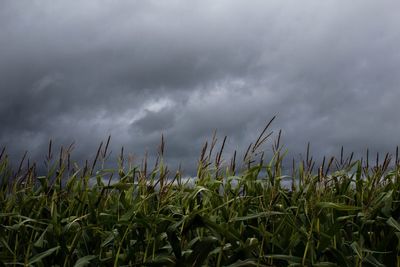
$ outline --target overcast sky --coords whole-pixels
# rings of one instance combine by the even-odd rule
[[[0,0],[0,146],[6,145],[11,155],[20,156],[28,149],[31,158],[42,159],[46,152],[48,142],[51,137],[58,145],[76,142],[75,159],[93,158],[98,144],[111,133],[113,154],[117,156],[119,147],[124,146],[125,150],[140,156],[147,150],[154,155],[162,132],[166,140],[166,156],[173,165],[182,162],[189,171],[195,165],[202,145],[217,128],[219,138],[228,135],[227,150],[242,149],[252,142],[272,116],[278,115],[272,129],[283,130],[283,142],[292,155],[303,153],[309,140],[314,155],[337,154],[343,144],[347,152],[363,153],[368,146],[375,151],[394,152],[396,145],[400,144],[400,1],[369,0],[235,1],[196,0],[140,1]]]

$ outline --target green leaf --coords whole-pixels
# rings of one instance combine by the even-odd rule
[[[168,240],[173,250],[174,254],[177,259],[180,259],[182,254],[180,241],[178,237],[176,232],[173,227],[169,227],[171,228],[168,228],[167,233]]]
[[[239,217],[235,217],[230,220],[230,222],[243,221],[244,221],[257,218],[270,216],[273,215],[283,215],[287,213],[275,211],[269,211],[267,212],[262,212],[254,214],[253,214],[246,216]]]
[[[18,223],[10,226],[6,226],[6,228],[10,230],[14,230],[18,231],[20,227],[30,222],[36,222],[36,220],[28,218],[29,219],[25,219],[25,220]]]
[[[155,259],[141,264],[141,266],[159,267],[174,266],[180,266],[175,263],[175,259],[172,257],[168,255],[157,255]]]
[[[119,234],[118,230],[116,229],[114,229],[101,244],[101,247],[105,247],[106,246],[116,238]]]
[[[46,230],[42,233],[38,239],[34,244],[34,246],[39,248],[43,248],[44,246],[47,242],[44,238],[45,235],[47,231],[47,227]]]
[[[129,210],[124,214],[121,216],[120,221],[126,221],[124,222],[130,221],[133,216],[134,216],[136,212],[136,208],[135,207]]]
[[[10,253],[15,256],[15,254],[11,248],[10,248],[8,244],[4,238],[5,237],[0,237],[0,242],[3,246],[7,248]]]
[[[35,263],[40,261],[44,258],[49,256],[55,252],[61,247],[59,246],[52,248],[47,250],[32,257],[29,261],[28,265],[33,265]]]
[[[359,259],[362,259],[363,258],[362,251],[362,250],[358,243],[354,241],[351,245],[351,247],[353,250],[357,255]]]
[[[362,208],[353,206],[341,204],[330,202],[320,202],[316,205],[319,207],[323,209],[326,208],[331,208],[336,210],[345,211],[354,211],[359,210]]]
[[[320,262],[318,263],[313,264],[313,267],[336,267],[341,266],[335,263],[329,262]]]
[[[378,261],[375,257],[370,254],[368,254],[365,258],[365,262],[367,262],[371,264],[372,266],[379,267],[383,267],[387,266],[383,264]]]
[[[246,260],[239,260],[234,263],[227,266],[225,267],[241,267],[254,266],[258,266],[262,267],[267,265],[262,265],[257,262],[256,260],[248,259]]]
[[[399,232],[400,232],[400,224],[392,217],[390,217],[386,222],[387,224],[395,229]]]
[[[382,213],[386,216],[390,216],[392,210],[393,194],[393,190],[391,190],[387,192],[382,199],[383,203],[384,203],[382,209],[381,208]]]
[[[283,260],[288,262],[289,263],[296,263],[300,264],[302,262],[302,258],[301,257],[291,256],[293,255],[288,255],[272,254],[274,255],[270,255],[266,256],[267,258]]]
[[[85,256],[77,260],[74,266],[75,267],[81,267],[86,266],[91,263],[90,262],[90,261],[98,257],[94,255],[88,255],[86,256]]]

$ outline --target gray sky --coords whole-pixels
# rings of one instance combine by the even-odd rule
[[[277,115],[273,128],[283,130],[283,142],[292,155],[304,153],[307,142],[311,142],[312,152],[317,156],[338,153],[343,144],[346,151],[364,152],[367,146],[374,151],[393,152],[400,141],[400,123],[398,103],[400,99],[400,2],[381,0],[332,1],[328,0],[277,1],[217,1],[213,0],[189,1],[113,1],[109,0],[87,1],[27,1],[1,0],[0,6],[0,145],[6,145],[11,155],[20,156],[27,149],[31,158],[42,159],[50,137],[59,145],[76,142],[75,159],[93,158],[98,144],[110,134],[115,158],[120,146],[137,155],[143,155],[145,149],[154,154],[162,132],[166,140],[167,159],[173,164],[183,163],[184,168],[191,169],[195,165],[202,143],[211,137],[214,129],[218,129],[218,137],[228,135],[227,150],[242,149],[252,142],[268,120]]]

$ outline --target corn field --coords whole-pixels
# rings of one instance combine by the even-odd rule
[[[273,141],[271,156],[267,161],[262,149],[269,139],[268,124],[257,140],[248,149],[243,158],[237,160],[236,151],[229,162],[222,158],[226,138],[219,145],[215,137],[201,149],[196,176],[191,179],[182,176],[179,170],[171,172],[163,162],[164,140],[161,141],[156,165],[150,169],[145,159],[139,166],[126,163],[122,151],[115,169],[107,169],[103,166],[110,138],[104,147],[100,145],[95,161],[80,168],[70,163],[68,150],[62,150],[56,160],[50,160],[52,151],[50,142],[47,175],[38,176],[36,165],[26,166],[23,159],[18,169],[12,167],[4,148],[0,157],[0,266],[269,266],[400,266],[400,166],[397,152],[394,158],[388,154],[383,160],[359,159],[336,157],[324,159],[318,167],[308,152],[304,160],[294,162],[290,173],[285,173],[282,166],[285,154],[280,143],[280,135]]]

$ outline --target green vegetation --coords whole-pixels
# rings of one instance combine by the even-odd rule
[[[51,143],[48,158],[48,172],[46,176],[37,176],[35,164],[25,168],[23,160],[17,170],[12,169],[5,151],[0,153],[0,265],[25,266],[254,266],[400,266],[399,250],[400,246],[400,165],[397,157],[392,161],[390,155],[370,166],[368,160],[347,158],[332,158],[316,167],[308,152],[304,160],[294,164],[290,176],[284,176],[282,172],[283,151],[278,136],[272,145],[271,158],[266,163],[261,149],[270,135],[266,127],[254,144],[250,145],[243,159],[237,161],[235,153],[228,165],[222,158],[225,140],[217,147],[216,137],[201,150],[197,178],[191,183],[182,177],[179,171],[171,173],[163,163],[164,141],[161,142],[157,164],[152,170],[144,160],[140,167],[126,163],[121,152],[117,169],[113,170],[102,167],[107,155],[108,143],[100,146],[95,160],[81,169],[70,163],[68,149],[61,152],[57,160],[52,160]],[[293,182],[284,184],[286,178]]]

